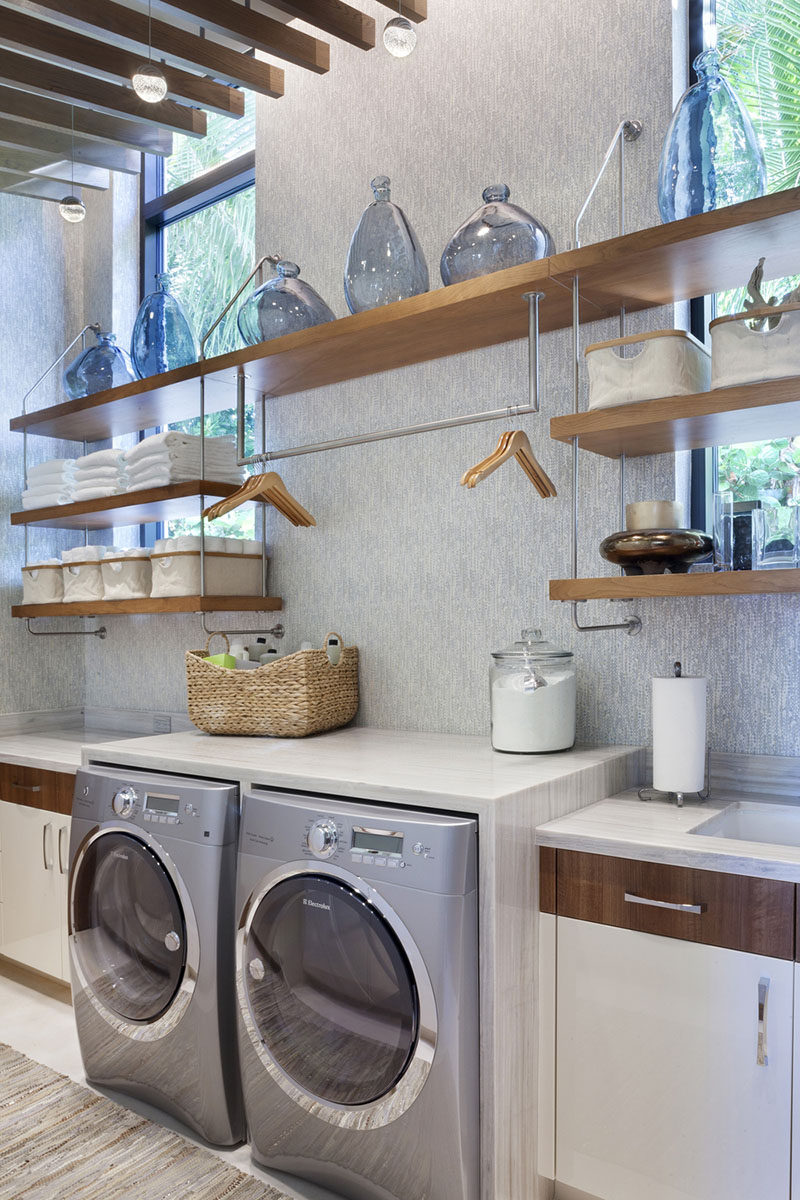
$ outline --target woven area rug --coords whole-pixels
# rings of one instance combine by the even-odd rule
[[[6,1046],[0,1044],[0,1200],[191,1200],[286,1200],[285,1194],[243,1173],[204,1148],[116,1104]]]

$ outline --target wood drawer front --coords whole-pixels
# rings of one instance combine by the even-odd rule
[[[19,766],[7,763],[0,763],[0,799],[10,802],[63,815],[71,815],[75,778],[72,774],[50,771],[38,768]]]
[[[557,915],[725,948],[790,960],[794,959],[795,935],[795,884],[778,881],[558,849],[556,859],[556,905]],[[700,913],[642,903],[642,899],[669,905],[700,906]]]

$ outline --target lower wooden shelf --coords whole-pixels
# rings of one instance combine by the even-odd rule
[[[282,599],[277,597],[229,596],[194,596],[111,601],[99,601],[72,603],[56,603],[12,606],[12,616],[17,618],[89,616],[190,613],[196,612],[281,611]]]
[[[100,529],[175,520],[184,517],[199,518],[199,497],[228,497],[236,491],[239,485],[202,480],[195,480],[161,487],[147,489],[66,505],[11,512],[11,524],[37,526],[52,528]]]
[[[549,593],[551,600],[565,601],[605,599],[621,600],[643,598],[717,596],[800,593],[800,569],[781,569],[775,570],[628,576],[612,576],[596,578],[550,580]]]

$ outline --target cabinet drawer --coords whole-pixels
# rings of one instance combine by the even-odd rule
[[[556,854],[555,909],[560,916],[788,960],[794,959],[795,929],[795,887],[792,883],[558,849]]]
[[[75,777],[71,774],[44,770],[39,768],[23,767],[7,763],[0,763],[0,800],[65,815],[71,814]]]

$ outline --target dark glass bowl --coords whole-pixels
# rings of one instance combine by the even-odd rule
[[[626,575],[650,575],[666,573],[686,573],[692,564],[709,555],[713,548],[712,538],[702,531],[683,529],[645,529],[632,531],[617,532],[604,539],[600,546],[600,554],[606,560],[621,566]]]

